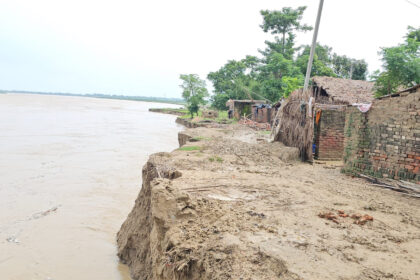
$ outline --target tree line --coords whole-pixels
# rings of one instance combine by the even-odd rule
[[[258,50],[260,57],[249,55],[240,60],[230,60],[218,70],[208,74],[207,78],[213,85],[214,91],[210,99],[213,108],[224,110],[226,101],[230,99],[265,99],[269,103],[274,103],[283,97],[287,97],[291,92],[303,86],[310,50],[310,45],[296,46],[295,39],[298,33],[310,31],[312,27],[301,23],[306,6],[295,8],[285,7],[279,11],[264,10],[259,12],[264,20],[261,26],[263,32],[274,35],[273,41],[265,41],[265,49]],[[375,83],[377,95],[383,95],[391,93],[403,87],[408,87],[420,83],[420,30],[409,26],[405,42],[395,47],[381,49],[380,53],[383,61],[383,71],[377,71],[370,77]],[[334,53],[331,47],[326,45],[316,44],[311,76],[327,76],[358,80],[366,80],[368,76],[368,66],[365,60],[352,58]],[[192,111],[198,106],[205,103],[205,98],[208,94],[207,90],[197,91],[198,97],[187,87],[188,81],[195,80],[198,87],[205,88],[205,82],[196,75],[180,75],[183,82],[183,95],[189,105],[194,104]]]

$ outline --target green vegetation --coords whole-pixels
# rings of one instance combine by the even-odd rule
[[[190,112],[186,109],[187,113],[184,115],[179,117],[185,119],[190,119],[191,117],[191,116]],[[198,110],[198,112],[196,114],[197,117],[202,118],[202,110]]]
[[[201,150],[201,147],[197,146],[182,146],[184,147],[180,147],[179,150],[184,151],[190,151]]]
[[[236,123],[237,121],[238,120],[228,118],[228,113],[226,110],[220,111],[218,111],[218,117],[216,118],[204,118],[203,115],[201,108],[196,114],[197,119],[192,120],[193,122],[208,121],[219,123],[229,124],[232,123]],[[185,114],[181,116],[180,117],[180,118],[185,119],[189,119],[192,117],[191,116],[188,111],[189,110],[183,109],[185,112]]]
[[[213,157],[209,157],[209,161],[212,162],[216,161],[220,163],[224,162],[223,161],[223,158],[222,158],[218,156],[211,156]]]
[[[179,113],[181,115],[185,115],[189,113],[189,111],[187,109],[183,108],[154,108],[149,110],[159,110],[159,112],[166,113],[170,113],[168,114],[175,113]]]
[[[192,137],[190,140],[190,142],[196,142],[204,140],[211,140],[211,138],[199,136],[195,137]]]
[[[265,41],[266,46],[265,50],[259,50],[261,57],[248,55],[242,60],[230,60],[218,70],[208,74],[207,78],[213,83],[214,93],[211,98],[212,107],[221,110],[226,110],[226,101],[230,99],[263,99],[270,103],[274,103],[282,97],[286,97],[293,91],[303,86],[310,49],[308,46],[295,47],[295,40],[297,33],[309,31],[312,27],[302,24],[301,21],[306,7],[299,7],[295,9],[286,7],[279,11],[273,11],[265,10],[260,12],[263,18],[262,30],[275,36],[273,41]],[[315,53],[311,76],[320,75],[365,80],[367,75],[367,63],[363,60],[358,60],[333,53],[330,47],[318,44]]]
[[[192,117],[194,117],[194,113],[198,114],[199,105],[203,105],[207,102],[203,99],[209,95],[207,90],[205,81],[200,79],[198,75],[194,74],[189,74],[187,75],[180,75],[180,79],[184,82],[179,86],[183,89],[182,95],[187,104],[188,111],[189,111]]]
[[[396,92],[401,89],[408,88],[420,83],[420,28],[415,29],[415,28],[409,26],[404,42],[395,47],[382,48],[380,54],[382,55],[383,67],[384,71],[376,71],[373,77],[375,81],[377,96],[387,95]]]

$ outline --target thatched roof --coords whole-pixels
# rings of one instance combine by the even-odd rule
[[[321,77],[317,76],[312,78],[315,87],[321,88],[326,92],[331,102],[336,103],[347,104],[362,103],[371,103],[374,98],[374,83],[366,81],[345,79],[329,77]]]
[[[284,145],[299,148],[301,159],[312,161],[312,144],[314,128],[313,127],[313,121],[309,114],[309,106],[302,107],[302,101],[308,101],[312,94],[312,91],[303,91],[303,89],[298,89],[290,94],[289,98],[283,101],[281,106],[273,122],[272,134],[274,137],[273,141],[281,141]]]

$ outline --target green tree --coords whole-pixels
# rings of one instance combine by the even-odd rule
[[[246,56],[246,58],[239,61],[233,60],[229,61],[217,71],[209,73],[207,77],[213,84],[214,90],[214,94],[211,98],[212,106],[218,109],[222,110],[226,109],[226,101],[230,99],[248,99],[250,95],[254,98],[258,95],[252,92],[259,92],[259,85],[257,81],[259,64],[259,60],[254,56]]]
[[[311,77],[316,76],[330,76],[334,77],[336,76],[331,67],[331,56],[332,48],[325,45],[316,44],[315,52],[311,72]],[[307,64],[309,60],[310,50],[310,45],[306,45],[301,47],[302,51],[298,55],[296,59],[296,65],[300,70],[303,75],[305,75],[307,68]]]
[[[341,56],[335,53],[332,53],[332,48],[326,45],[317,44],[315,51],[311,74],[311,76],[327,76],[336,77],[359,80],[366,80],[367,72],[367,63],[363,60],[359,60],[347,57],[348,56]],[[302,74],[306,74],[306,69],[310,51],[310,45],[301,46],[302,51],[298,55],[296,59],[296,64],[301,70]]]
[[[205,104],[206,102],[204,98],[208,96],[208,92],[207,90],[205,81],[200,79],[198,75],[194,74],[181,74],[180,79],[182,80],[182,84],[180,86],[182,89],[182,95],[187,103],[187,107],[192,117],[193,117],[195,112],[198,116],[199,104]]]
[[[302,86],[303,84],[303,76],[299,68],[295,64],[293,60],[287,59],[280,53],[273,53],[266,58],[266,63],[260,66],[259,71],[259,76],[258,78],[260,82],[262,95],[266,97],[270,101],[274,102],[278,100],[283,96],[287,96],[290,92],[290,91]]]
[[[334,72],[338,77],[357,80],[366,80],[367,74],[367,64],[365,60],[359,60],[347,57],[346,55],[342,56],[334,54],[332,58],[332,67]]]
[[[375,81],[375,85],[378,96],[390,94],[402,88],[410,87],[420,83],[420,28],[415,29],[415,28],[409,26],[404,42],[396,47],[382,48],[380,52],[382,56],[383,67],[384,71],[380,72],[376,71],[373,77]]]
[[[299,31],[304,31],[312,30],[312,27],[301,23],[302,18],[306,7],[304,6],[295,9],[289,7],[285,7],[280,11],[263,10],[260,12],[263,17],[263,23],[261,27],[265,33],[269,32],[274,35],[279,35],[282,37],[275,36],[275,42],[266,42],[268,47],[265,52],[261,52],[266,55],[273,51],[281,53],[284,56],[289,59],[293,58],[295,33]]]

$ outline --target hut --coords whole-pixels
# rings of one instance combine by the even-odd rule
[[[314,98],[314,115],[315,115],[313,148],[314,158],[322,160],[341,160],[343,156],[344,144],[344,132],[346,109],[348,105],[369,104],[374,100],[374,92],[373,88],[374,84],[371,82],[328,77],[313,77],[312,94]]]
[[[234,118],[239,120],[242,116],[250,117],[252,113],[252,106],[254,105],[258,105],[265,104],[265,100],[233,100],[231,99],[226,102],[226,105],[229,109],[229,118]]]
[[[304,92],[300,90],[293,92],[289,98],[283,103],[274,121],[273,128],[274,139],[282,142],[286,145],[299,147],[301,154],[302,160],[310,160],[314,157],[321,160],[341,160],[343,156],[344,144],[344,130],[346,113],[346,109],[348,105],[370,104],[374,98],[373,83],[365,81],[353,80],[329,77],[312,77],[312,87]]]

